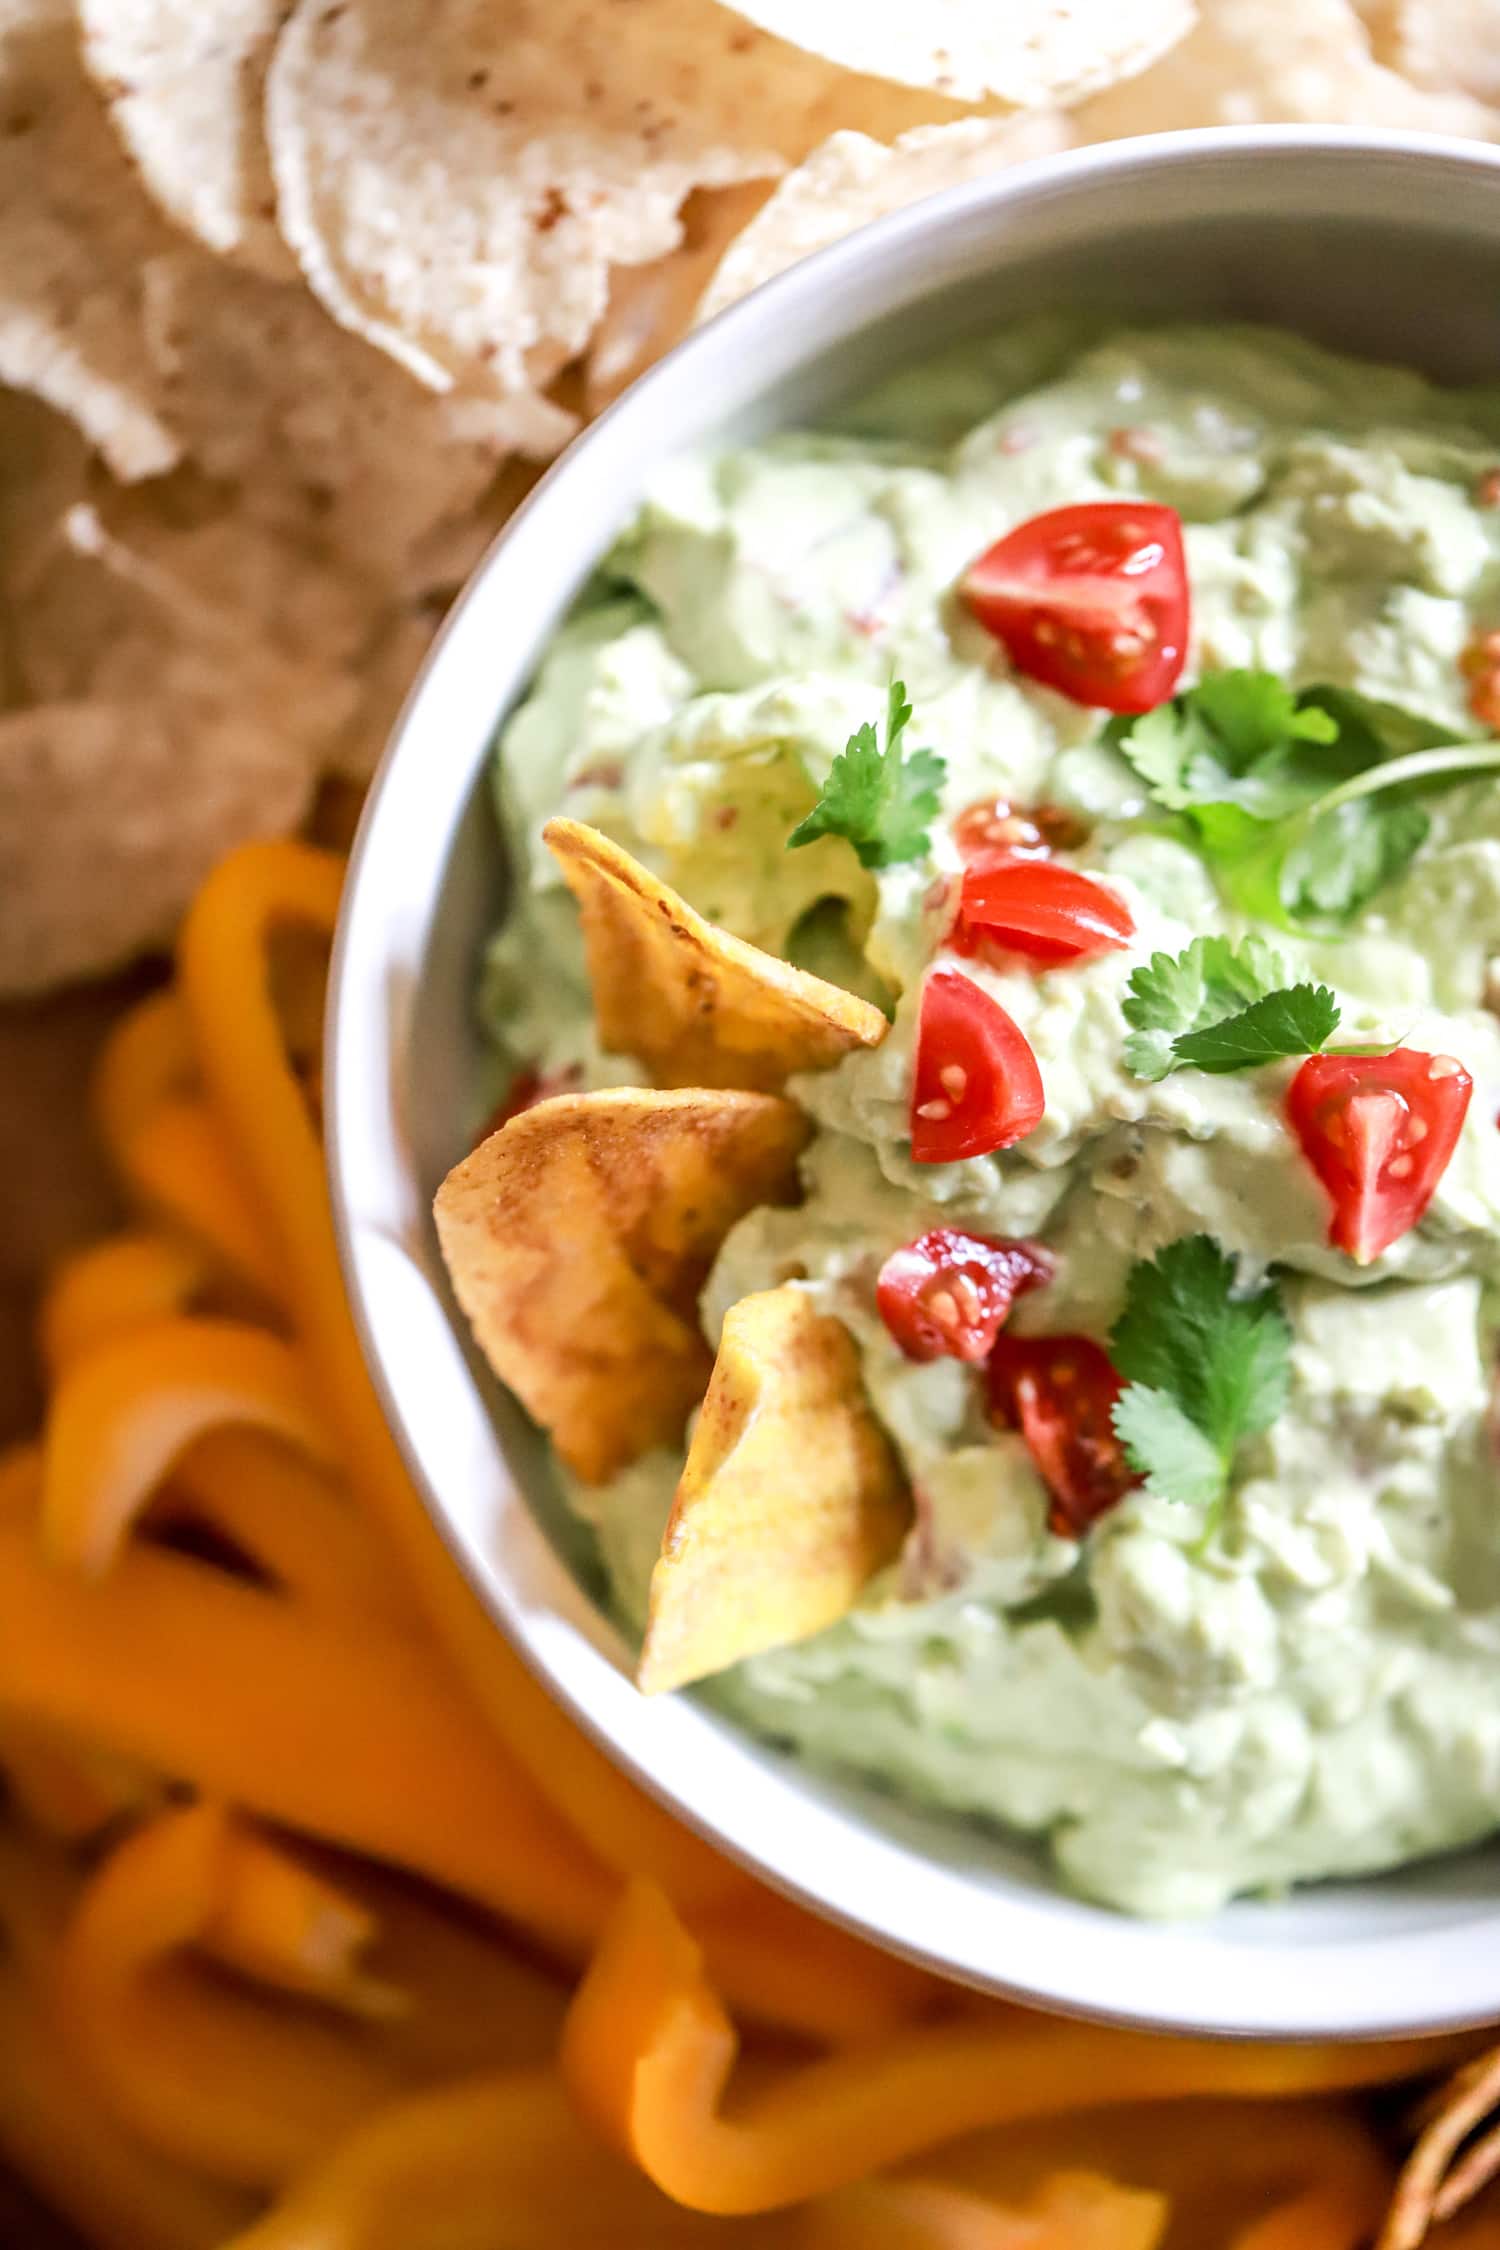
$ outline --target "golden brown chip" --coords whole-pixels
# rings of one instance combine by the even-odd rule
[[[774,1091],[795,1071],[829,1067],[853,1049],[878,1045],[889,1029],[887,1019],[873,1006],[718,929],[612,841],[587,825],[554,818],[542,832],[579,902],[600,1039],[608,1050],[636,1056],[662,1085],[729,1086]]]
[[[670,1690],[722,1670],[747,1655],[802,1639],[845,1616],[871,1575],[896,1555],[910,1522],[909,1494],[893,1449],[865,1399],[854,1342],[841,1322],[819,1311],[805,1291],[790,1283],[740,1300],[726,1317],[714,1370],[653,1573],[638,1683],[648,1693]]]
[[[1464,2066],[1441,2090],[1422,2133],[1402,2174],[1375,2250],[1418,2250],[1433,2224],[1445,2222],[1462,2210],[1500,2174],[1500,2049],[1495,2049]]]
[[[716,1250],[735,1221],[758,1204],[791,1201],[808,1123],[789,1101],[761,1094],[697,1089],[672,1093],[619,1089],[546,1101],[510,1120],[449,1172],[434,1203],[439,1240],[456,1295],[491,1366],[551,1436],[563,1460],[585,1481],[601,1482],[653,1445],[679,1442],[688,1413],[703,1395],[713,1362],[698,1325],[697,1298]]]

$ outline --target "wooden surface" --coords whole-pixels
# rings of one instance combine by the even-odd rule
[[[154,981],[144,970],[110,986],[89,988],[31,1005],[0,1007],[0,1443],[35,1429],[40,1407],[39,1373],[34,1352],[35,1294],[50,1264],[66,1247],[104,1232],[116,1214],[114,1198],[92,1141],[87,1108],[88,1081],[101,1039],[122,1006]]]

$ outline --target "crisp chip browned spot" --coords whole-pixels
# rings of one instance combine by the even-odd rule
[[[748,1655],[802,1639],[845,1616],[873,1573],[896,1556],[911,1519],[910,1498],[896,1455],[864,1397],[855,1345],[842,1322],[819,1311],[804,1290],[790,1283],[743,1299],[726,1315],[717,1359],[652,1577],[647,1628],[637,1676],[646,1693],[665,1691],[715,1673]]]
[[[492,1368],[550,1434],[563,1460],[587,1482],[603,1482],[652,1445],[679,1443],[687,1416],[704,1392],[713,1363],[696,1317],[698,1294],[724,1234],[750,1208],[794,1197],[796,1159],[810,1128],[791,1102],[771,1095],[704,1089],[669,1092],[618,1089],[545,1101],[509,1121],[452,1169],[434,1202],[439,1240],[455,1293]]]
[[[1375,2250],[1418,2250],[1434,2224],[1445,2223],[1472,2202],[1500,2173],[1500,2051],[1499,2047],[1464,2065],[1442,2089],[1430,2107],[1426,2124],[1400,2179]]]
[[[886,1018],[870,1004],[715,927],[611,840],[584,824],[554,818],[542,832],[580,906],[599,1036],[607,1050],[636,1056],[662,1085],[728,1086],[776,1091],[794,1071],[829,1067],[853,1049],[878,1045],[890,1029]]]

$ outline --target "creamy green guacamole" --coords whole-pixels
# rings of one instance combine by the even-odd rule
[[[1202,1914],[1236,1893],[1391,1866],[1500,1829],[1500,1478],[1488,1422],[1500,1316],[1500,785],[1481,779],[1431,793],[1432,832],[1412,863],[1337,936],[1275,935],[1292,968],[1335,989],[1344,1037],[1459,1056],[1475,1083],[1458,1147],[1424,1219],[1365,1270],[1328,1245],[1329,1203],[1285,1124],[1291,1061],[1216,1078],[1188,1068],[1151,1085],[1126,1068],[1121,1003],[1133,967],[1204,932],[1241,932],[1199,854],[1156,819],[1096,713],[1021,678],[951,592],[965,565],[1014,523],[1056,505],[1135,493],[1183,516],[1195,615],[1188,677],[1230,666],[1349,689],[1455,736],[1476,736],[1460,655],[1500,618],[1500,509],[1482,506],[1482,480],[1500,458],[1500,396],[1456,395],[1256,329],[1182,327],[1100,336],[1048,321],[902,377],[826,430],[678,463],[607,558],[502,737],[497,788],[521,895],[487,962],[484,1011],[509,1057],[605,1085],[641,1075],[596,1047],[573,905],[537,832],[557,810],[603,828],[734,933],[889,1002],[890,1038],[790,1090],[816,1121],[800,1208],[752,1213],[727,1240],[702,1302],[709,1340],[734,1300],[795,1275],[856,1337],[870,1397],[909,1469],[919,1515],[905,1554],[842,1625],[738,1667],[713,1690],[748,1724],[817,1763],[857,1768],[908,1796],[1044,1836],[1071,1885],[1136,1913]],[[1014,1328],[1108,1335],[1131,1261],[1198,1231],[1281,1279],[1295,1344],[1287,1410],[1242,1449],[1218,1530],[1178,1503],[1131,1494],[1079,1544],[1047,1531],[1047,1496],[1021,1438],[989,1425],[972,1369],[904,1358],[874,1310],[873,1277],[887,1253],[936,1223],[1044,1240],[1060,1258],[1057,1280],[1017,1308]],[[907,1116],[917,994],[933,941],[922,898],[959,863],[947,822],[979,798],[1074,807],[1090,825],[1075,864],[1106,877],[1135,915],[1132,948],[1041,975],[963,964],[1025,1032],[1041,1067],[1047,1111],[1036,1131],[1005,1153],[934,1168],[911,1163]],[[854,726],[878,713],[894,671],[915,705],[914,735],[948,762],[943,811],[923,860],[871,874],[841,838],[785,849]],[[655,1454],[575,1503],[595,1526],[620,1611],[637,1622],[681,1457]]]

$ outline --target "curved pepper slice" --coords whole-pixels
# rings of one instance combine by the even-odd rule
[[[638,1884],[620,1902],[569,2013],[562,2048],[564,2074],[585,2115],[670,2195],[694,2208],[726,2215],[772,2209],[844,2185],[978,2129],[1072,2109],[1229,2092],[1267,2097],[1383,2082],[1432,2063],[1431,2042],[1290,2047],[1160,2038],[1032,2018],[917,2028],[815,2063],[785,2067],[725,2114],[724,2099],[739,2048],[734,2029],[703,1972],[702,1956],[658,1892]]]
[[[187,1314],[207,1282],[208,1262],[197,1244],[161,1233],[125,1233],[84,1247],[62,1262],[51,1277],[40,1311],[40,1349],[53,1382],[95,1347],[151,1322]]]

